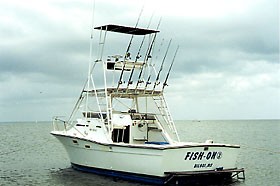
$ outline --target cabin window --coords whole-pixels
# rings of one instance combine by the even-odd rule
[[[132,109],[128,110],[128,113],[136,113],[136,110],[135,109]]]
[[[83,116],[87,118],[99,118],[100,119],[101,118],[101,114],[97,112],[83,112]],[[103,120],[104,119],[108,118],[107,117],[107,114],[106,113],[102,113]]]
[[[110,70],[114,70],[115,64],[114,62],[107,62],[107,69]]]
[[[132,112],[128,112],[132,114],[131,115],[132,120],[156,120],[155,115],[148,114],[144,114],[136,113],[136,114]]]
[[[84,127],[86,125],[82,124],[76,124],[76,126],[83,126]]]

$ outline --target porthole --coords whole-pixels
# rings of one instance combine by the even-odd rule
[[[78,141],[74,139],[71,141],[75,144],[78,144]]]

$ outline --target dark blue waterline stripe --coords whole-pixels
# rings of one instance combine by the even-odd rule
[[[131,173],[124,172],[111,170],[102,169],[85,166],[79,165],[72,163],[71,164],[74,169],[86,172],[94,173],[95,174],[108,176],[115,177],[127,180],[140,182],[145,183],[160,185],[163,185],[165,180],[165,178],[163,177],[157,177],[144,175]]]

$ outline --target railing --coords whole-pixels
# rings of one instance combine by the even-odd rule
[[[66,121],[65,121],[61,119],[60,120],[60,116],[57,116],[53,117],[53,123],[52,121],[53,126],[53,130],[56,131],[66,131],[67,126]]]
[[[72,126],[71,122],[63,121],[65,120],[59,119],[62,117],[58,116],[54,116],[56,117],[53,117],[53,127],[54,131],[63,131],[65,132],[71,128],[72,128],[79,134],[83,137],[86,137],[86,135],[84,134],[73,125]],[[77,135],[73,133],[71,133],[74,135]]]
[[[174,137],[176,137],[176,141],[180,141],[175,125],[170,112],[169,111],[166,100],[165,100],[164,96],[160,96],[156,97],[153,97],[154,102],[160,113],[165,122],[169,129],[169,131],[173,133]]]

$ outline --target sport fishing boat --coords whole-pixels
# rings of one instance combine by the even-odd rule
[[[164,95],[164,91],[179,47],[171,48],[171,40],[165,44],[163,39],[160,45],[156,45],[156,37],[159,32],[158,27],[154,29],[124,26],[120,25],[109,24],[95,28],[93,32],[99,32],[99,40],[96,52],[96,57],[92,57],[93,42],[91,42],[90,60],[87,80],[68,120],[64,121],[58,117],[54,117],[52,134],[62,143],[67,152],[73,168],[78,170],[154,184],[162,184],[179,183],[187,178],[196,177],[214,177],[220,179],[231,178],[242,173],[244,178],[244,170],[236,167],[237,154],[241,146],[235,145],[218,143],[208,140],[202,143],[194,142],[181,142]],[[128,36],[128,46],[122,47],[124,36]],[[109,32],[113,42],[107,45]],[[120,37],[120,43],[115,42]],[[171,56],[167,53],[173,50]],[[139,45],[133,48],[135,43]]]

